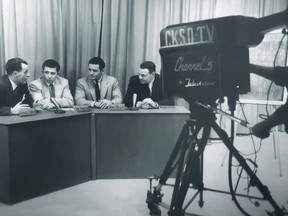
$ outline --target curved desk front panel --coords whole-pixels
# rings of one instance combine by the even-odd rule
[[[118,111],[93,109],[89,112],[78,113],[71,110],[65,113],[57,114],[50,112],[40,112],[33,116],[22,117],[18,116],[0,116],[0,202],[11,204],[69,187],[91,180],[109,178],[143,178],[155,174],[160,175],[174,146],[185,121],[189,116],[189,111],[182,107],[165,107],[160,109],[131,111],[126,110]]]

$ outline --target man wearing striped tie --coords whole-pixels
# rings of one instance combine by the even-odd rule
[[[69,83],[67,79],[59,76],[60,66],[58,62],[52,59],[47,59],[42,65],[42,77],[31,82],[29,86],[30,91],[33,99],[34,99],[34,107],[40,107],[43,109],[50,109],[55,108],[55,103],[57,103],[58,107],[63,108],[68,108],[74,106],[74,101],[69,87]],[[53,98],[54,103],[51,102],[51,98]]]

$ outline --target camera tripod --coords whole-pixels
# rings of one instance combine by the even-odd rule
[[[267,186],[263,185],[255,173],[249,166],[243,157],[234,146],[227,134],[216,122],[215,111],[218,109],[198,103],[198,105],[204,107],[203,118],[190,119],[186,120],[173,150],[160,178],[154,177],[149,177],[150,185],[150,190],[148,190],[146,202],[150,211],[150,215],[155,216],[160,216],[161,212],[159,205],[162,201],[161,187],[166,184],[167,179],[171,176],[172,173],[177,167],[175,180],[174,187],[168,214],[170,216],[184,216],[187,208],[195,199],[199,194],[199,205],[201,208],[204,204],[203,197],[203,193],[205,190],[209,191],[231,194],[232,198],[236,205],[243,214],[248,216],[249,215],[239,204],[236,198],[236,196],[246,197],[250,199],[255,199],[268,201],[274,209],[274,212],[267,212],[268,215],[281,216],[287,215],[287,211],[285,209],[281,209],[272,197]],[[264,197],[257,197],[246,194],[236,194],[237,186],[233,189],[232,180],[229,181],[230,192],[223,191],[205,188],[203,182],[203,160],[204,150],[210,135],[211,128],[213,129],[228,149],[230,153],[230,158],[234,157],[239,163],[242,168],[241,172],[244,170],[250,178],[250,186],[255,186]],[[187,192],[189,188],[197,190],[186,206],[183,206]],[[152,179],[159,179],[159,184],[152,189]],[[231,116],[231,120],[239,120],[242,124],[247,126],[248,123]]]

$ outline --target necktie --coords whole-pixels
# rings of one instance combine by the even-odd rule
[[[13,91],[15,96],[17,97],[18,95],[19,89],[18,85]]]
[[[23,95],[21,95],[19,87],[17,86],[13,91],[15,98],[17,103],[22,100]]]
[[[151,97],[152,93],[152,84],[150,84],[148,85],[149,89],[149,94]]]
[[[151,96],[151,92],[149,86],[149,85],[148,83],[146,91],[147,93],[146,92],[147,96],[145,97],[150,97]]]
[[[96,101],[98,101],[100,100],[100,91],[98,83],[100,81],[96,80],[95,87],[95,88]]]
[[[50,98],[55,98],[55,88],[53,84],[51,84],[49,85],[50,89],[49,87],[50,93]]]

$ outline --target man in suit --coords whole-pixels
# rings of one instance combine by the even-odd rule
[[[138,74],[131,77],[129,82],[127,91],[125,95],[124,100],[125,106],[130,107],[135,106],[141,108],[159,108],[159,104],[162,105],[174,105],[173,99],[164,99],[162,95],[162,90],[160,76],[155,72],[156,68],[155,64],[150,61],[145,61],[140,64],[140,68]],[[133,104],[133,96],[135,101],[134,100],[135,104]]]
[[[20,58],[13,58],[8,60],[5,66],[5,70],[8,73],[0,78],[0,115],[19,114],[21,108],[31,107],[33,103],[28,87],[27,80],[30,75],[28,69],[28,63],[24,60]]]
[[[34,106],[40,107],[43,109],[48,109],[55,108],[55,104],[51,102],[51,98],[54,98],[54,100],[60,108],[70,107],[74,107],[74,102],[73,97],[70,91],[68,80],[64,78],[59,76],[60,66],[58,62],[52,59],[47,59],[42,65],[42,77],[39,78],[30,83],[29,87],[32,97],[35,101]]]
[[[105,63],[102,58],[98,57],[94,57],[89,60],[88,65],[88,74],[86,77],[80,78],[77,82],[75,94],[75,100],[77,105],[87,105],[93,107],[104,109],[109,107],[113,104],[120,104],[122,101],[122,95],[116,78],[108,75],[104,74]]]

